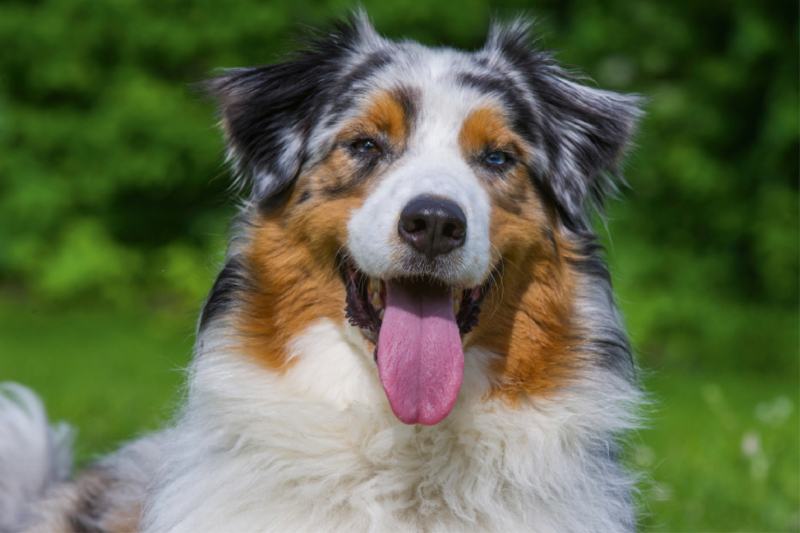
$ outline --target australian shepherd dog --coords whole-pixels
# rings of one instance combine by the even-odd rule
[[[171,427],[131,443],[70,479],[65,430],[48,425],[38,398],[19,385],[6,384],[0,405],[0,527],[3,531],[170,532],[484,532],[614,532],[635,530],[632,475],[619,463],[620,438],[637,423],[635,413],[641,398],[627,336],[615,305],[610,278],[590,223],[592,212],[620,182],[619,165],[640,112],[638,98],[585,86],[544,51],[532,46],[527,22],[494,25],[483,48],[471,53],[382,38],[361,13],[310,39],[306,47],[277,64],[224,71],[205,87],[217,103],[232,168],[245,189],[224,265],[202,309],[184,404]]]

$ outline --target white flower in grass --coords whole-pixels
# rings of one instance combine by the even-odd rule
[[[750,430],[744,433],[741,443],[741,453],[748,458],[752,458],[761,451],[761,442],[760,435],[755,431]]]

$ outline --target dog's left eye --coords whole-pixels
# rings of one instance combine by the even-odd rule
[[[351,145],[354,150],[360,153],[369,154],[376,154],[380,152],[380,148],[378,146],[374,141],[367,139],[362,139],[355,142]]]
[[[492,152],[485,156],[484,161],[486,163],[493,166],[500,166],[505,164],[509,162],[510,158],[508,154],[504,152],[500,151]]]

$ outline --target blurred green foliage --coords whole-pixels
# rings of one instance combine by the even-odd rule
[[[699,2],[544,0],[540,2],[463,0],[363,2],[381,33],[470,49],[480,48],[490,17],[510,18],[526,10],[539,19],[542,45],[561,50],[559,57],[589,74],[603,88],[644,94],[651,99],[627,173],[633,192],[611,209],[608,247],[619,294],[639,351],[649,365],[711,370],[718,368],[774,373],[798,370],[798,114],[798,5],[784,0]],[[350,2],[302,0],[246,3],[173,0],[7,0],[0,4],[0,288],[7,297],[71,306],[79,302],[103,302],[121,306],[161,305],[196,306],[210,285],[223,248],[226,223],[233,211],[212,109],[188,88],[215,68],[264,64],[291,48],[290,35],[298,36],[298,22],[316,27],[354,7]]]

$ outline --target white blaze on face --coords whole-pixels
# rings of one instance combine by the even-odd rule
[[[443,81],[439,83],[430,82],[422,87],[416,121],[406,149],[387,174],[376,177],[378,184],[351,218],[348,227],[348,248],[359,268],[371,277],[386,279],[404,276],[402,258],[410,255],[410,247],[398,235],[398,223],[402,210],[412,200],[423,195],[434,195],[457,204],[464,212],[467,222],[466,239],[465,244],[439,259],[448,262],[446,283],[466,287],[482,284],[490,270],[490,242],[489,238],[490,204],[489,198],[474,171],[464,157],[457,141],[464,120],[478,103],[474,93],[457,88]]]

